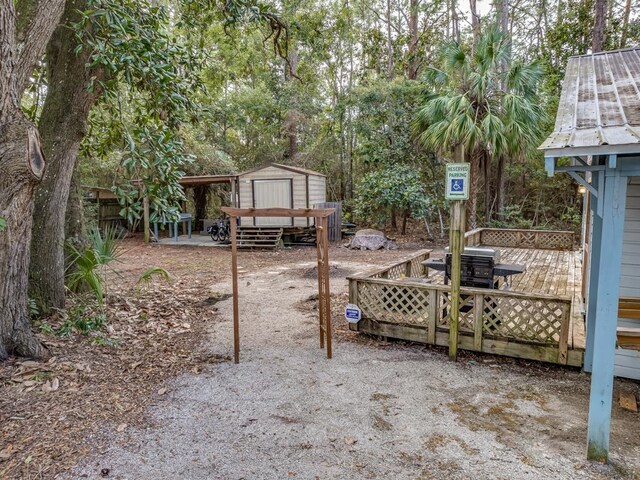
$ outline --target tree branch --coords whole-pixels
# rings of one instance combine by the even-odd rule
[[[47,44],[53,32],[59,23],[64,9],[65,0],[40,0],[24,1],[17,2],[17,23],[20,28],[14,36],[16,44],[15,73],[17,94],[21,95],[27,84],[35,66],[43,55]],[[3,9],[8,4],[12,4],[14,0],[2,0]]]

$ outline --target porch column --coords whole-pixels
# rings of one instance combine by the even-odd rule
[[[586,326],[586,339],[584,365],[583,369],[587,372],[591,372],[593,363],[593,348],[595,331],[597,296],[597,289],[599,274],[599,267],[602,242],[602,219],[597,213],[597,203],[602,200],[591,195],[590,202],[591,206],[592,222],[591,240],[589,246],[588,286],[587,301]],[[593,172],[593,184],[598,185],[598,172]]]
[[[600,175],[606,173],[604,189],[598,201],[602,201],[602,231],[600,248],[606,248],[606,255],[598,255],[598,275],[594,280],[595,285],[590,286],[590,291],[595,292],[596,299],[595,314],[596,320],[593,326],[593,351],[591,385],[588,425],[588,443],[587,456],[589,460],[608,461],[610,429],[617,320],[619,288],[626,200],[627,178],[622,176],[618,170],[608,169]]]

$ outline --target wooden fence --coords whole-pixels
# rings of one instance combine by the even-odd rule
[[[465,233],[466,246],[480,246],[478,245],[517,248],[527,248],[561,250],[573,250],[575,247],[575,232],[567,231],[533,230],[515,229],[483,228],[479,228]]]
[[[335,212],[328,217],[328,240],[331,242],[340,241],[342,237],[342,202],[324,202],[322,203],[314,204],[313,208],[334,208]]]
[[[582,352],[568,350],[572,298],[566,297],[498,290],[461,287],[459,348],[475,351],[577,366],[582,366]],[[351,329],[365,333],[442,346],[448,346],[450,286],[431,283],[421,262],[429,258],[430,250],[423,250],[399,262],[371,272],[348,277],[350,302],[359,306],[362,311],[362,320],[356,324],[350,324]],[[467,245],[483,244],[479,240],[487,229],[468,232]],[[546,241],[539,235],[537,242]],[[559,244],[554,240],[548,244]]]

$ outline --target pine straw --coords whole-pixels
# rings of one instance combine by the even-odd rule
[[[107,306],[107,325],[101,332],[88,335],[75,334],[66,338],[53,335],[39,335],[53,356],[48,361],[38,362],[14,358],[0,365],[0,478],[32,479],[53,478],[75,465],[80,457],[103,450],[108,441],[125,441],[127,428],[149,424],[145,412],[150,405],[161,401],[167,389],[161,384],[167,379],[186,372],[200,373],[206,364],[230,360],[205,353],[198,349],[209,325],[214,321],[216,308],[211,305],[211,291],[184,281],[178,281],[172,284],[153,284],[141,293],[128,286],[110,291]],[[55,317],[48,320],[55,327],[63,321]]]

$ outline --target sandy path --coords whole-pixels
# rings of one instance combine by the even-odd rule
[[[381,348],[345,341],[334,343],[334,360],[327,360],[318,343],[316,315],[299,311],[293,305],[316,291],[316,282],[299,274],[313,264],[286,264],[240,275],[242,363],[222,363],[199,375],[182,376],[169,385],[169,394],[151,412],[156,425],[132,434],[126,447],[116,447],[76,471],[93,478],[102,467],[110,468],[110,478],[131,479],[369,479],[592,478],[599,470],[584,465],[582,446],[574,442],[562,443],[559,439],[584,426],[585,412],[554,395],[554,389],[567,388],[562,379],[540,380],[492,364],[451,364],[442,353],[418,347],[388,346]],[[231,355],[231,300],[219,303],[220,321],[210,332],[210,351]],[[346,291],[345,278],[332,278],[333,292]],[[340,261],[340,268],[355,271],[362,265]],[[230,292],[229,284],[217,286],[222,292]],[[549,439],[550,430],[558,433]]]

